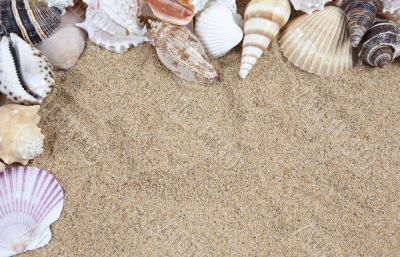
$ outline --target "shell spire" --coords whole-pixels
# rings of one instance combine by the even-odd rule
[[[36,125],[40,122],[40,116],[38,116],[39,106],[4,105],[0,107],[0,157],[6,164],[19,163],[26,164],[30,160],[41,154],[43,151],[43,144],[44,136],[41,132],[40,128]]]
[[[392,22],[383,20],[377,20],[373,25],[366,33],[363,39],[360,43],[357,50],[358,55],[364,65],[368,65],[374,67],[378,67],[382,68],[389,65],[394,59],[400,55],[400,27]]]
[[[43,7],[27,0],[0,0],[0,21],[7,33],[7,34],[14,33],[23,38],[27,42],[31,44],[37,44],[51,36],[61,23],[61,11],[55,7]]]
[[[375,19],[381,4],[379,0],[348,0],[344,2],[342,8],[346,15],[349,33],[352,46],[356,47],[362,39],[364,35],[369,28],[373,23]]]
[[[240,70],[239,74],[242,79],[246,78],[250,71],[267,48],[277,35],[279,31],[288,21],[290,14],[290,4],[288,0],[252,0],[246,8],[244,20],[245,20],[244,29],[244,35],[242,57]]]

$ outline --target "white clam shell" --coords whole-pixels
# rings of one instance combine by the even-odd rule
[[[315,11],[322,10],[323,10],[325,5],[332,0],[290,0],[290,1],[296,11],[297,10],[302,11],[306,13],[310,14]]]
[[[324,76],[340,74],[352,68],[353,66],[353,51],[348,34],[346,23],[346,18],[344,13],[339,7],[329,6],[322,11],[316,12],[310,15],[305,14],[298,17],[288,24],[281,37],[280,42],[280,46],[283,53],[286,58],[295,65],[306,71],[320,76]]]
[[[138,17],[141,7],[138,1],[134,0],[85,0],[84,2],[88,4],[85,22],[76,25],[87,31],[89,38],[94,42],[102,46],[111,51],[120,52],[127,50],[131,46],[136,46],[146,41],[147,39],[145,35],[146,29],[143,25],[139,23]]]
[[[56,221],[59,217],[63,208],[64,197],[62,189],[54,177],[43,170],[34,167],[22,166],[8,169],[0,174],[0,257],[6,257],[15,255],[23,252],[37,249],[48,244],[51,238],[50,225]]]
[[[233,48],[240,43],[243,38],[243,31],[235,22],[232,12],[225,6],[216,2],[212,2],[203,12],[196,16],[195,25],[195,33],[203,45],[209,57],[212,59],[218,58],[225,55]]]

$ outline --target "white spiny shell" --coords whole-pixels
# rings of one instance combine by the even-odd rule
[[[290,16],[291,8],[288,0],[251,0],[246,8],[245,12],[244,35],[242,56],[240,70],[239,74],[242,79],[245,79],[257,61],[275,38],[279,32],[279,31],[287,22]]]
[[[160,60],[168,69],[181,78],[190,81],[213,82],[217,77],[217,73],[213,66],[209,62],[205,51],[201,43],[195,35],[187,28],[183,26],[178,26],[167,23],[150,21],[151,27],[151,36],[154,40],[157,54]]]
[[[400,19],[400,0],[382,0],[383,4],[383,7],[382,12],[385,13],[390,13],[393,19],[398,20]]]
[[[295,19],[287,25],[280,39],[280,46],[283,53],[286,58],[300,68],[311,73],[323,76],[339,74],[345,72],[353,67],[353,57],[352,48],[348,34],[346,23],[346,18],[344,13],[339,7],[329,6],[323,10],[309,15],[305,14]]]
[[[63,208],[64,197],[62,189],[56,179],[45,171],[34,167],[22,166],[7,169],[0,174],[0,257],[9,257],[27,251],[35,250],[48,244],[51,238],[51,233],[50,226],[59,218]]]
[[[139,23],[138,17],[140,10],[139,2],[135,0],[85,0],[84,2],[88,4],[85,22],[76,25],[86,30],[90,39],[97,44],[102,46],[111,51],[120,52],[127,50],[131,46],[136,46],[146,41],[145,32],[146,34],[146,29],[143,25]]]
[[[240,43],[243,37],[242,29],[236,24],[232,12],[225,6],[216,2],[212,2],[203,12],[196,16],[195,25],[195,33],[203,45],[209,57],[212,59],[218,58],[228,53],[233,48]]]
[[[332,0],[290,0],[295,10],[303,11],[304,12],[310,14],[315,11],[322,10],[323,10],[325,5]]]
[[[4,94],[11,100],[18,103],[36,104],[40,104],[43,100],[50,92],[55,83],[53,70],[47,59],[39,50],[28,44],[16,35],[12,33],[10,35],[11,39],[5,36],[1,38],[0,47],[0,76],[1,82],[0,87],[0,91]]]
[[[24,106],[11,104],[13,105],[5,105],[0,107],[0,159],[3,160],[6,164],[19,163],[26,164],[30,160],[41,154],[43,151],[43,144],[44,136],[41,132],[40,128],[36,125],[40,122],[40,116],[37,115],[40,107],[38,106]]]

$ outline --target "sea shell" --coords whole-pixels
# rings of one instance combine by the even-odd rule
[[[51,65],[43,54],[31,45],[28,44],[16,35],[12,33],[9,38],[5,36],[2,37],[0,44],[0,77],[1,81],[0,86],[0,91],[4,94],[11,100],[17,103],[32,104],[41,104],[44,98],[49,95],[55,83],[54,76]]]
[[[44,41],[38,45],[38,49],[47,57],[52,65],[56,69],[61,69],[66,70],[73,66],[77,61],[81,55],[84,49],[87,36],[85,32],[81,28],[74,26],[75,24],[84,21],[73,12],[74,11],[69,9],[63,17],[63,22],[58,31],[48,39]]]
[[[388,13],[393,14],[394,17],[398,19],[400,19],[400,0],[382,0],[383,4],[382,12],[384,13]]]
[[[195,23],[195,33],[203,45],[209,57],[213,59],[220,57],[228,53],[233,48],[240,43],[243,37],[242,29],[237,25],[231,12],[227,7],[216,2],[212,2],[206,9],[196,16]]]
[[[332,6],[328,6],[324,10],[307,15],[302,15],[296,18],[288,24],[282,34],[280,41],[280,46],[283,53],[286,58],[300,68],[308,72],[323,76],[339,74],[345,72],[353,67],[353,50],[351,46],[347,31],[345,14],[340,8]]]
[[[74,4],[74,0],[41,0],[44,1],[48,4],[49,7],[55,7],[62,11],[63,15],[65,13],[65,9],[68,7],[72,7]]]
[[[248,74],[266,49],[276,36],[281,28],[287,23],[290,15],[290,4],[288,0],[252,0],[246,8],[244,18],[245,22],[244,31],[243,50],[240,70],[239,74],[242,79],[245,79]]]
[[[323,10],[325,5],[332,0],[290,0],[295,10],[303,11],[304,12],[310,14],[315,11],[322,10]]]
[[[55,7],[51,7],[49,8],[40,6],[27,0],[0,0],[0,22],[8,34],[14,33],[21,37],[30,44],[37,44],[49,37],[61,23],[61,11]]]
[[[41,132],[40,128],[36,125],[39,123],[40,118],[37,114],[39,110],[39,106],[24,106],[11,104],[13,105],[5,105],[0,107],[0,157],[6,164],[19,163],[26,164],[30,160],[41,154],[43,151],[43,144],[44,136]]]
[[[6,169],[6,165],[2,162],[0,160],[0,173],[1,173]]]
[[[394,59],[400,55],[400,29],[399,25],[383,20],[377,20],[373,25],[366,33],[359,45],[357,49],[358,55],[364,65],[368,65],[374,67],[378,67],[382,68],[390,64]]]
[[[146,41],[145,32],[146,34],[146,28],[139,22],[138,17],[141,7],[139,4],[138,0],[85,0],[84,2],[88,4],[85,22],[76,25],[87,31],[90,39],[95,43],[102,46],[111,51],[116,52],[122,52],[127,50],[131,46],[136,46]]]
[[[48,244],[51,238],[51,234],[50,225],[57,221],[62,211],[64,202],[64,197],[62,188],[54,177],[45,171],[35,167],[21,166],[7,169],[0,175],[0,257],[5,257],[12,256],[27,251],[35,250]]]
[[[194,81],[213,82],[217,77],[217,73],[213,66],[208,62],[208,58],[204,49],[197,37],[187,28],[182,26],[178,26],[162,22],[150,21],[151,26],[150,37],[154,39],[157,54],[161,62],[174,73],[181,78],[190,81]]]
[[[162,21],[170,23],[177,25],[186,25],[190,23],[196,13],[203,10],[208,0],[147,0],[147,4],[148,3],[153,13],[156,17]]]
[[[373,23],[375,19],[379,9],[380,4],[380,0],[348,0],[344,2],[342,8],[346,14],[347,21],[350,38],[352,46],[355,47],[358,45],[365,33]]]

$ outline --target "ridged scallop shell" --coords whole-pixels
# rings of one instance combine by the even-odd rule
[[[154,40],[157,54],[160,60],[168,69],[181,78],[190,81],[213,82],[217,77],[217,73],[213,66],[209,62],[206,52],[198,38],[187,28],[183,26],[178,26],[162,22],[150,21],[151,27],[150,35]]]
[[[315,11],[322,10],[323,10],[325,5],[332,0],[290,0],[295,10],[303,11],[304,12],[310,14]]]
[[[0,0],[0,22],[8,34],[14,33],[23,38],[27,42],[31,44],[37,44],[49,37],[61,23],[61,11],[53,6],[49,8],[40,6],[27,0]]]
[[[85,22],[76,25],[86,30],[90,39],[95,43],[102,46],[107,49],[114,52],[119,52],[126,51],[131,46],[136,46],[146,41],[145,32],[146,34],[146,28],[139,22],[138,17],[141,7],[137,0],[85,0],[84,2],[88,4]]]
[[[0,174],[0,257],[9,257],[27,251],[35,250],[48,244],[51,239],[51,233],[50,226],[59,218],[63,208],[64,199],[63,190],[55,178],[44,170],[33,167],[23,166],[7,169]]]
[[[185,25],[189,24],[192,20],[195,14],[200,11],[203,10],[208,0],[147,0],[147,4],[148,3],[153,13],[156,17],[162,21],[170,23],[177,25]]]
[[[40,104],[45,97],[49,95],[55,83],[54,76],[51,65],[43,54],[38,50],[24,41],[15,34],[11,34],[9,38],[5,36],[1,38],[0,47],[0,91],[4,94],[11,100],[17,103],[32,104]]]
[[[369,30],[368,30],[363,39],[360,43],[357,50],[359,56],[361,60],[364,65],[368,65],[374,67],[380,67],[382,68],[390,64],[394,59],[400,55],[400,29],[399,25],[383,20],[377,20]]]
[[[352,46],[355,47],[358,45],[365,33],[373,23],[375,19],[379,9],[380,5],[381,5],[380,0],[348,0],[344,2],[342,8],[346,15],[349,33]]]
[[[307,15],[306,14],[296,18],[288,24],[282,34],[280,41],[280,46],[283,53],[286,58],[295,65],[308,72],[323,76],[339,74],[345,72],[353,67],[353,58],[352,49],[346,25],[345,14],[340,8],[332,6],[328,6],[324,10]]]
[[[43,151],[43,144],[44,136],[41,132],[41,130],[37,125],[40,120],[40,116],[37,114],[39,110],[39,106],[24,106],[11,104],[13,105],[5,105],[0,107],[0,159],[2,160],[7,164],[17,163],[26,164],[30,160],[41,154]]]
[[[257,61],[275,38],[280,30],[287,22],[290,16],[291,7],[288,0],[252,0],[246,8],[244,18],[244,34],[243,47],[240,71],[239,74],[242,79],[246,78],[246,77]]]
[[[228,53],[233,48],[240,43],[243,37],[242,29],[236,24],[232,12],[225,6],[216,2],[212,2],[206,9],[196,16],[195,23],[195,33],[203,45],[209,57],[212,59],[218,58]]]

